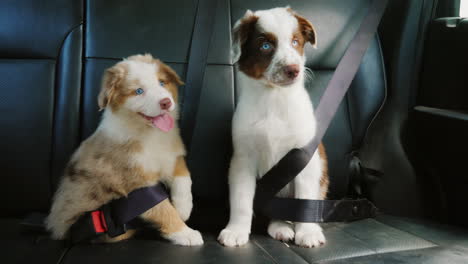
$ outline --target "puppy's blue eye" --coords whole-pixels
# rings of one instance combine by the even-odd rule
[[[144,90],[141,88],[139,88],[135,90],[135,93],[138,95],[140,95],[144,93]]]
[[[160,84],[163,88],[165,86],[165,82],[164,81],[160,81]]]
[[[297,40],[293,40],[292,43],[293,46],[297,46],[298,45],[298,41]]]
[[[270,50],[271,48],[271,44],[267,42],[264,42],[261,47],[261,50]]]

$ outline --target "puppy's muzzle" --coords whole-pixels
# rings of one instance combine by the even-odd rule
[[[166,97],[159,101],[160,108],[163,110],[169,110],[172,105],[171,99]]]
[[[283,72],[286,77],[291,80],[294,80],[299,74],[300,69],[299,65],[295,64],[290,64],[292,65],[287,65],[283,67]]]

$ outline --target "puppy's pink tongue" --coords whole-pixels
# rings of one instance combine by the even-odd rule
[[[165,132],[169,132],[174,126],[174,121],[172,117],[167,113],[160,115],[153,118],[152,122],[154,126],[158,127],[160,129]]]

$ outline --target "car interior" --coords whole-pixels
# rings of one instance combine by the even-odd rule
[[[373,0],[217,0],[214,15],[213,32],[209,40],[208,56],[199,98],[180,86],[179,107],[198,102],[198,112],[190,117],[194,123],[187,159],[193,182],[194,209],[188,223],[193,228],[202,231],[204,246],[188,247],[176,246],[161,238],[156,230],[146,229],[133,238],[122,242],[105,244],[85,243],[76,244],[51,239],[46,232],[25,228],[24,221],[32,212],[49,213],[52,198],[68,161],[80,143],[94,132],[101,117],[97,101],[104,69],[133,54],[150,53],[170,66],[185,80],[191,51],[191,43],[201,0],[141,1],[111,0],[5,0],[0,2],[0,170],[2,190],[0,194],[0,263],[26,263],[282,263],[468,263],[468,213],[466,209],[468,178],[465,164],[468,153],[468,0],[389,0],[378,30],[362,60],[359,69],[324,138],[329,164],[330,187],[327,199],[368,198],[378,209],[377,217],[348,222],[330,222],[322,225],[328,243],[320,247],[304,248],[272,239],[266,232],[267,219],[259,214],[254,217],[252,233],[248,245],[235,248],[222,247],[216,237],[229,220],[229,210],[227,174],[232,153],[231,122],[238,95],[234,65],[230,57],[232,25],[247,11],[289,6],[312,22],[317,32],[317,48],[305,47],[306,65],[314,74],[305,84],[315,108]]]

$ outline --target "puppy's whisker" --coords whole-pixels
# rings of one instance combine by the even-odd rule
[[[315,79],[315,75],[313,71],[309,68],[305,67],[305,74],[306,82],[310,82],[314,80]]]

